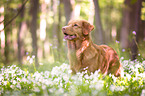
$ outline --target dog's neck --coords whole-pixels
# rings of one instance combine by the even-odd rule
[[[72,51],[79,50],[77,49],[81,48],[81,45],[83,41],[81,40],[74,40],[70,41],[67,41],[68,49]]]
[[[82,48],[82,46],[86,46],[87,47],[91,42],[92,44],[92,40],[90,38],[86,38],[84,39],[72,40],[68,40],[67,42],[68,48],[69,50],[73,51],[80,50],[78,49]]]

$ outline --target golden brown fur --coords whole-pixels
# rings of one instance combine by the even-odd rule
[[[94,72],[99,69],[100,69],[101,73],[105,74],[105,75],[110,73],[115,75],[116,76],[120,76],[121,74],[121,70],[122,68],[120,63],[119,60],[118,56],[115,50],[112,48],[106,45],[100,45],[100,46],[93,43],[90,37],[90,34],[89,34],[94,28],[95,27],[86,21],[84,20],[73,20],[69,21],[68,25],[63,27],[62,30],[64,34],[64,38],[67,40],[68,50],[68,56],[71,69],[74,74],[77,72],[85,70],[83,69],[87,67],[89,68],[87,70],[90,72]]]

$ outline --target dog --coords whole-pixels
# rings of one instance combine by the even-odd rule
[[[119,58],[115,50],[112,48],[106,45],[97,45],[92,42],[91,38],[90,33],[94,28],[95,27],[88,22],[89,21],[83,20],[70,20],[67,26],[64,26],[62,29],[62,31],[64,35],[64,39],[68,40],[67,41],[68,51],[68,57],[70,65],[71,71],[72,69],[72,74],[76,74],[78,72],[86,71],[83,69],[87,68],[87,70],[90,74],[92,72],[93,74],[96,70],[100,70],[101,73],[105,75],[110,74],[110,73],[117,77],[121,76],[122,65],[121,64],[119,60]]]

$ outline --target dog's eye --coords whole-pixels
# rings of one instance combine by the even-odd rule
[[[79,26],[76,24],[74,24],[74,26]]]

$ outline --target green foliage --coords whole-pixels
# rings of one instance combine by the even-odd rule
[[[130,0],[132,1],[129,3],[134,4],[138,1],[136,0]]]
[[[88,1],[84,2],[81,2],[80,4],[81,8],[80,13],[80,18],[83,19],[88,20],[89,16],[88,18],[89,14],[88,14],[90,11],[90,5],[91,7],[90,2],[86,2]]]
[[[0,94],[3,95],[13,95],[18,94],[23,96],[25,95],[40,96],[38,95],[61,96],[65,96],[63,95],[72,96],[122,96],[141,96],[145,95],[144,90],[145,92],[145,71],[144,73],[145,65],[145,61],[142,62],[136,61],[125,60],[121,59],[121,62],[123,66],[124,70],[122,73],[122,77],[114,77],[116,76],[110,74],[106,76],[103,76],[103,75],[99,73],[99,70],[94,73],[91,73],[89,76],[87,73],[87,69],[86,71],[81,73],[77,73],[76,75],[71,75],[71,71],[68,64],[63,63],[62,65],[58,67],[58,66],[55,67],[50,71],[39,72],[37,71],[33,73],[28,73],[30,72],[26,70],[26,71],[22,70],[18,67],[15,66],[17,65],[8,66],[6,69],[5,67],[1,68],[0,75]]]

